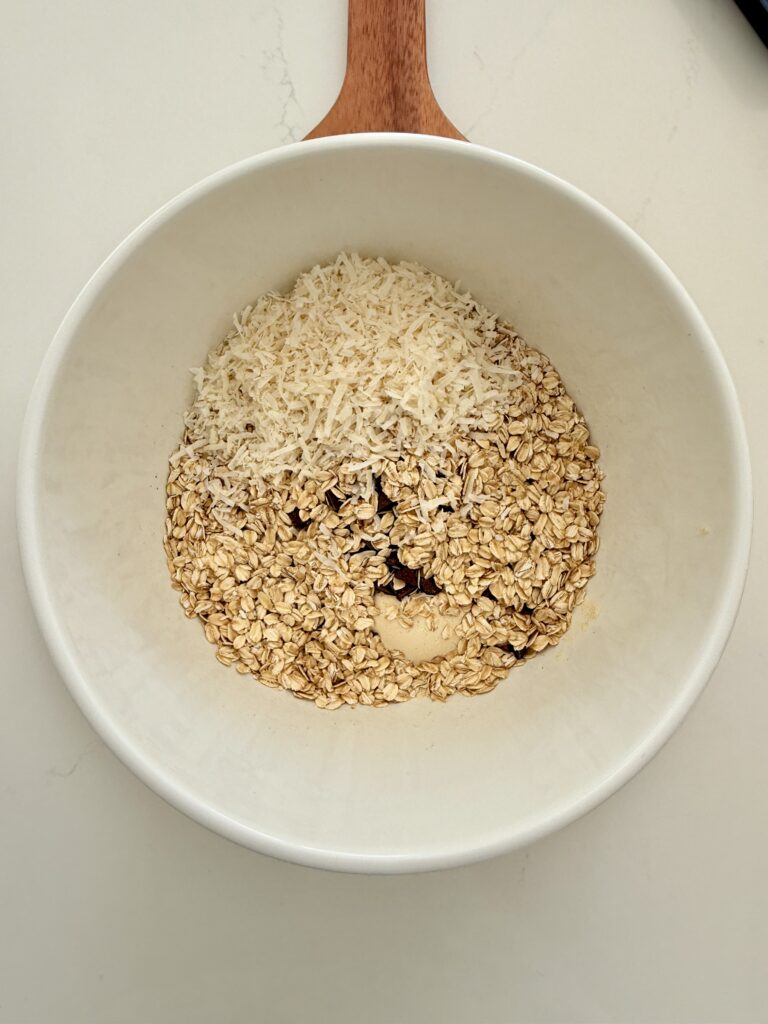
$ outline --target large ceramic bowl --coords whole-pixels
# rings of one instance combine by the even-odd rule
[[[80,294],[53,342],[31,400],[21,454],[19,521],[27,579],[46,640],[78,704],[116,754],[158,793],[205,825],[249,847],[305,864],[356,871],[409,871],[460,864],[519,846],[574,819],[614,791],[649,759],[676,727],[710,676],[731,630],[745,574],[750,530],[750,483],[744,433],[731,380],[713,338],[685,291],[655,254],[619,220],[569,185],[521,161],[465,143],[415,136],[362,134],[303,143],[245,161],[202,182],[152,216],[115,251]],[[420,700],[392,708],[324,712],[219,665],[198,624],[185,620],[170,585],[162,547],[166,461],[177,441],[191,390],[189,372],[228,328],[232,313],[268,289],[285,289],[302,270],[343,250],[417,260],[465,286],[553,359],[602,447],[607,499],[597,573],[562,645],[516,670],[491,695],[436,704]]]

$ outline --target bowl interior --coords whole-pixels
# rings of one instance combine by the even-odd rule
[[[305,144],[249,161],[192,190],[139,229],[100,270],[67,316],[44,370],[31,407],[22,465],[21,524],[28,576],[46,634],[78,701],[110,743],[152,786],[206,823],[257,848],[318,865],[396,870],[454,863],[514,845],[566,820],[615,788],[666,738],[706,679],[728,634],[742,582],[748,529],[748,487],[741,429],[727,372],[699,316],[667,270],[625,227],[575,191],[518,161],[462,144],[400,137],[366,137]],[[197,623],[185,620],[170,585],[162,548],[165,475],[191,393],[189,372],[228,328],[232,313],[268,289],[288,287],[301,270],[344,249],[418,261],[463,284],[553,359],[603,450],[607,497],[597,575],[562,645],[516,671],[492,695],[435,705],[421,700],[390,709],[323,712],[219,666]]]

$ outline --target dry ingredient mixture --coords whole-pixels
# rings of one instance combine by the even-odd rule
[[[597,448],[590,443],[588,427],[549,360],[465,292],[421,266],[341,253],[334,263],[303,273],[287,295],[269,293],[235,317],[233,329],[194,373],[197,395],[188,413],[182,442],[170,459],[165,547],[172,580],[187,616],[199,618],[220,662],[326,709],[358,703],[377,706],[425,695],[440,701],[455,693],[478,694],[491,690],[517,665],[560,641],[595,569],[598,523],[604,504]],[[425,622],[457,640],[453,652],[418,663],[385,646],[375,626],[381,615],[406,625]]]

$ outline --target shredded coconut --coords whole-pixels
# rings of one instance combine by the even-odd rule
[[[352,472],[366,471],[370,478],[405,452],[420,456],[429,451],[439,459],[452,452],[455,438],[486,430],[513,401],[522,376],[508,365],[508,336],[498,330],[497,317],[446,280],[414,262],[395,263],[343,253],[331,265],[317,266],[300,276],[288,294],[269,293],[235,317],[233,329],[199,369],[192,370],[198,394],[187,417],[187,448],[203,444],[210,457],[228,467],[228,480],[219,482],[217,498],[226,503],[227,492],[246,479],[268,481],[286,472],[300,480],[343,465]]]

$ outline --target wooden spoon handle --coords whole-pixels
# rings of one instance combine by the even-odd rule
[[[425,21],[425,0],[348,0],[348,34],[346,74],[338,97],[326,117],[307,135],[307,139],[347,133],[368,132],[410,132],[445,136],[458,139],[464,138],[446,117],[434,97],[427,71]]]

